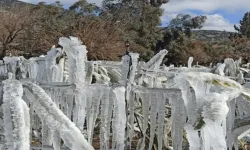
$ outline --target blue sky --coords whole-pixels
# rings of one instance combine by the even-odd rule
[[[234,31],[233,25],[239,23],[239,21],[243,16],[246,11],[250,11],[250,0],[169,0],[169,3],[163,5],[162,7],[164,10],[164,14],[162,18],[163,25],[167,25],[167,22],[177,15],[181,13],[185,14],[187,13],[193,15],[205,15],[207,16],[207,20],[203,28],[205,30],[219,30]],[[78,0],[61,0],[61,1],[65,6],[69,6],[73,3],[77,1]],[[87,0],[92,3],[96,3],[97,5],[101,5],[101,0]],[[37,3],[40,1],[38,0],[21,0],[24,1],[33,3]],[[41,0],[48,3],[52,3],[56,0]]]
[[[166,4],[161,7],[164,8],[165,13],[162,19],[163,22],[167,22],[173,17],[180,13],[188,13],[192,15],[205,15],[207,16],[207,20],[205,24],[204,25],[203,29],[210,30],[219,30],[234,31],[233,25],[235,24],[238,25],[240,20],[243,16],[246,11],[250,11],[250,0],[171,0]]]

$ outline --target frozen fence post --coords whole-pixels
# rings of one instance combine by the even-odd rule
[[[78,38],[74,37],[66,38],[67,37],[63,37],[59,39],[59,43],[63,48],[63,49],[68,57],[69,73],[69,82],[72,84],[76,85],[76,88],[74,92],[75,96],[75,100],[74,113],[73,120],[75,124],[76,122],[77,127],[83,130],[84,121],[80,121],[82,120],[78,118],[81,116],[84,120],[85,116],[86,101],[84,98],[84,89],[85,85],[86,69],[87,53],[86,46],[82,45],[82,43]]]
[[[10,79],[3,81],[4,86],[3,87],[4,94],[3,95],[3,100],[4,128],[5,126],[4,133],[5,137],[7,141],[7,145],[8,149],[15,150],[15,149],[22,150],[26,150],[30,149],[30,141],[29,137],[30,129],[30,122],[29,109],[25,102],[22,100],[23,90],[22,85],[19,81],[11,79]]]

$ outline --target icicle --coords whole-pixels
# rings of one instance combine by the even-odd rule
[[[111,122],[109,122],[109,113],[108,115],[109,109],[109,104],[110,92],[110,88],[105,88],[104,90],[102,99],[101,104],[101,117],[100,115],[101,120],[100,135],[100,150],[108,150],[109,148],[109,133],[110,129],[106,127],[108,126],[107,125]],[[110,117],[111,119],[111,116]]]
[[[62,52],[61,48],[52,48],[47,54],[46,58],[45,56],[45,61],[47,77],[48,82],[56,82],[61,81],[61,76],[63,69],[62,71],[63,67],[62,69],[63,62],[58,66],[56,62],[57,56],[58,58],[61,54],[62,56]],[[60,64],[60,61],[59,62]]]
[[[19,81],[15,80],[8,79],[8,80],[3,81],[4,86],[3,89],[4,92],[3,97],[3,102],[4,124],[5,130],[4,134],[7,141],[7,145],[8,149],[13,149],[26,150],[30,149],[29,132],[30,134],[29,111],[28,107],[26,104],[22,99],[23,91],[22,85]]]
[[[171,133],[173,141],[173,149],[176,150],[182,150],[183,132],[183,130],[186,119],[184,103],[183,98],[182,100],[181,95],[175,95],[169,94],[171,95],[168,95],[171,102],[171,111],[172,115],[171,116],[172,124]]]
[[[85,100],[82,94],[83,93],[76,92],[75,95],[73,105],[74,103],[73,108],[73,121],[80,130],[83,130],[83,123],[82,125],[83,119],[81,118],[85,117],[85,109],[86,105]]]
[[[126,55],[122,57],[122,61],[121,74],[121,81],[120,79],[119,83],[125,85],[127,81],[128,77],[129,70],[130,68],[129,69],[130,63],[130,56],[128,55]]]
[[[137,96],[135,92],[131,92],[129,100],[129,109],[128,107],[129,111],[129,118],[130,116],[129,121],[130,129],[127,129],[128,131],[129,142],[128,145],[131,150],[131,143],[133,138],[134,130],[134,108],[135,110],[134,104],[135,106],[134,101],[136,97],[137,101],[139,99],[138,94]]]
[[[67,117],[71,119],[72,117],[73,108],[74,96],[73,94],[68,93],[66,97],[67,107]]]
[[[157,119],[158,127],[158,132],[157,136],[158,134],[157,140],[158,138],[158,150],[162,150],[162,146],[164,129],[165,115],[165,109],[166,109],[165,107],[166,99],[164,94],[160,93],[158,93],[157,102],[158,100],[158,121]]]
[[[67,100],[67,96],[68,90],[64,90],[66,91],[63,91],[62,95],[61,104],[62,109],[61,109],[66,116],[68,111],[67,108],[68,110]]]
[[[63,82],[63,77],[64,69],[65,65],[64,67],[65,63],[65,58],[61,58],[59,61],[58,68],[55,80],[53,81],[56,82]]]
[[[144,150],[145,146],[146,131],[148,127],[148,122],[149,118],[148,120],[149,112],[149,108],[151,104],[150,105],[151,101],[151,94],[143,93],[142,94],[142,100],[143,104],[142,102],[143,117],[143,121],[142,132],[143,136],[142,143],[140,147],[140,150]]]
[[[54,150],[60,150],[60,146],[61,140],[60,135],[58,131],[52,131],[52,141]]]
[[[114,101],[113,122],[113,141],[111,142],[115,142],[112,144],[112,148],[118,150],[124,150],[125,144],[124,145],[125,137],[126,120],[125,99],[125,88],[123,87],[117,87],[113,89],[114,94],[116,95],[116,99]]]
[[[23,86],[28,89],[26,92],[32,92],[34,95],[34,97],[28,97],[30,101],[30,102],[35,109],[40,118],[45,121],[48,126],[51,130],[57,130],[60,134],[60,136],[63,140],[65,145],[69,147],[70,149],[75,150],[94,150],[94,149],[87,141],[81,133],[79,129],[75,126],[75,124],[70,121],[63,113],[60,109],[58,109],[51,99],[45,92],[43,89],[33,83],[25,82],[24,81]]]
[[[158,106],[157,108],[158,104],[157,93],[153,92],[155,93],[150,93],[152,94],[151,99],[150,117],[150,139],[149,139],[150,141],[148,150],[151,150],[153,145],[155,134],[156,124],[157,126],[156,121],[157,121],[156,119],[158,111]]]
[[[106,149],[104,150],[109,149],[110,145],[109,147],[109,142],[111,131],[110,132],[111,124],[112,121],[112,127],[113,129],[113,124],[112,117],[114,105],[116,97],[116,96],[113,91],[111,93],[110,91],[109,98],[109,102],[108,111],[108,115],[106,117],[106,123],[105,121],[106,127],[106,131],[108,131],[106,137],[107,139],[105,140],[108,140],[106,146],[105,144]],[[113,140],[112,143],[114,142]]]
[[[63,82],[69,82],[69,69],[68,66],[69,68],[68,64],[69,66],[68,59],[69,58],[65,58],[64,66],[63,75]]]
[[[88,123],[88,139],[89,143],[92,143],[92,139],[94,127],[97,117],[98,116],[100,107],[99,108],[100,104],[100,100],[102,96],[103,92],[103,89],[102,88],[98,88],[96,89],[92,89],[95,90],[96,94],[94,96],[93,94],[92,104],[91,113],[89,114]]]
[[[42,61],[38,60],[37,63],[37,67],[38,65],[37,70],[40,72],[37,72],[37,76],[36,77],[37,81],[42,82],[48,82],[47,75],[47,71],[45,67],[45,61],[44,60]],[[40,73],[41,72],[43,73]]]
[[[129,131],[129,126],[128,129],[129,141],[128,145],[130,148],[134,129],[134,103],[135,93],[131,93],[132,85],[136,84],[135,83],[134,78],[135,80],[135,76],[137,69],[139,54],[135,53],[129,53],[131,64],[129,69],[128,80],[127,84],[126,85],[126,100],[129,105],[127,105],[130,112],[131,113],[127,116],[130,116],[130,125],[131,129]]]
[[[87,69],[86,76],[86,82],[87,84],[91,84],[92,82],[92,77],[94,69],[94,63],[92,62],[87,62],[86,69],[87,67],[86,71]]]
[[[30,58],[28,61],[28,72],[29,78],[33,79],[37,79],[38,69],[38,64],[35,59],[36,58]]]
[[[85,89],[87,90],[86,93],[86,99],[87,97],[86,103],[87,107],[86,105],[86,116],[87,124],[90,120],[90,119],[92,111],[93,97],[94,93],[92,92],[95,90],[91,89]],[[87,129],[89,127],[88,123],[87,125]]]

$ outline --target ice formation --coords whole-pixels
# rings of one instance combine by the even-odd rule
[[[122,150],[125,148],[125,142],[124,144],[125,138],[126,118],[125,103],[125,88],[123,87],[117,87],[113,89],[113,91],[115,95],[116,99],[114,101],[113,122],[113,142],[112,147],[113,149]]]
[[[194,57],[190,57],[188,61],[188,68],[192,68],[193,58]]]
[[[47,56],[45,58],[45,66],[47,67],[46,71],[47,69],[47,76],[48,82],[63,82],[63,72],[64,70],[63,71],[64,66],[63,66],[64,64],[63,59],[60,59],[59,62],[57,62],[56,61],[59,56],[63,55],[63,52],[61,48],[52,48],[47,54]],[[58,63],[58,65],[56,64]]]
[[[192,150],[215,150],[238,149],[238,139],[249,137],[250,95],[246,76],[250,71],[246,68],[241,68],[241,59],[235,61],[229,58],[225,59],[224,63],[208,67],[197,65],[192,66],[193,56],[188,59],[188,67],[162,66],[162,62],[168,50],[162,50],[147,62],[139,62],[139,55],[135,53],[129,53],[122,57],[122,62],[102,61],[88,61],[86,48],[78,38],[72,37],[63,37],[59,39],[60,48],[53,47],[44,57],[25,59],[21,57],[5,57],[0,67],[0,73],[8,79],[3,81],[3,117],[5,145],[0,145],[2,147],[6,146],[10,149],[17,147],[25,150],[35,146],[32,142],[30,146],[30,140],[40,141],[43,147],[52,147],[56,150],[67,147],[73,150],[92,150],[99,136],[100,147],[96,148],[103,150],[114,149],[119,150],[136,148],[137,150],[152,149],[160,150],[164,148],[181,150],[187,147]],[[183,135],[188,139],[188,145],[183,139]],[[135,146],[135,139],[139,141]],[[100,131],[97,136],[96,131]]]
[[[29,136],[30,130],[29,109],[25,102],[24,102],[22,98],[23,92],[22,84],[19,81],[11,79],[10,79],[3,81],[4,86],[3,87],[3,106],[4,134],[7,142],[6,144],[8,149],[13,150],[17,149],[22,150],[26,150],[30,149],[30,140]]]
[[[154,56],[144,65],[143,66],[144,69],[152,70],[156,69],[154,70],[158,70],[165,56],[167,55],[168,51],[166,50],[162,50]]]
[[[30,94],[26,94],[31,104],[34,108],[40,119],[45,122],[48,127],[53,131],[54,130],[58,131],[66,146],[73,150],[94,150],[94,149],[88,142],[81,133],[79,129],[75,126],[75,124],[71,122],[69,118],[63,114],[63,113],[45,92],[43,89],[36,85],[32,83],[26,82],[24,82],[23,85],[29,91],[25,92]]]

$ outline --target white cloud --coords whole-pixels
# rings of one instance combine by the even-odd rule
[[[230,21],[226,19],[220,14],[214,13],[216,11],[224,11],[232,13],[238,11],[248,11],[249,8],[250,10],[250,0],[170,0],[168,3],[163,5],[162,8],[163,8],[165,13],[162,17],[162,21],[168,21],[175,16],[180,13],[187,14],[196,15],[191,13],[195,11],[194,10],[203,12],[207,17],[206,23],[205,23],[203,28],[201,29],[208,30],[219,30],[223,31],[223,30],[236,32],[235,31],[233,25]]]
[[[206,15],[207,17],[207,19],[202,29],[205,30],[211,30],[230,31],[235,32],[233,25],[234,24],[232,24],[222,16],[218,14],[215,14],[211,15]]]
[[[203,26],[202,30],[215,30],[226,31],[235,32],[234,28],[234,24],[231,23],[221,15],[219,14],[210,14],[212,15],[202,14],[208,17],[207,18],[207,19]],[[168,15],[165,15],[161,17],[164,26],[166,26],[169,21],[177,16],[178,13],[168,13]],[[184,14],[190,14],[192,16],[196,16],[197,14],[185,12]]]
[[[237,10],[246,11],[250,8],[250,0],[170,0],[170,2],[166,4],[165,4],[161,7],[163,8],[168,12],[180,12],[190,10],[197,10],[205,12],[211,12],[217,10],[223,10],[232,12]]]
[[[215,14],[209,15],[203,14],[208,17],[206,21],[201,29],[204,30],[215,30],[224,31],[224,30],[226,31],[235,32],[234,28],[234,24],[231,23],[221,15],[219,14]],[[172,19],[177,16],[178,13],[170,13],[170,14],[162,16],[162,22],[165,22],[164,26],[166,26],[166,22],[168,22]],[[185,14],[190,14],[192,16],[196,16],[196,14],[189,13],[185,12]]]

